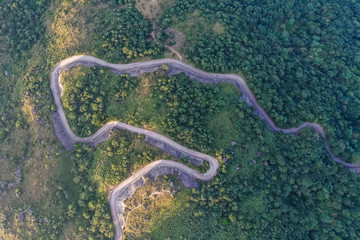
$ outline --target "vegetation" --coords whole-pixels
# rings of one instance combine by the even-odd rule
[[[76,166],[74,162],[76,158],[76,152],[65,152],[56,138],[52,124],[53,101],[48,80],[50,71],[55,64],[66,56],[88,53],[92,55],[103,57],[107,54],[101,45],[107,40],[96,36],[104,36],[116,27],[115,21],[130,14],[136,15],[131,5],[124,11],[109,5],[87,1],[11,1],[0,1],[0,70],[1,74],[0,95],[0,209],[0,239],[89,239],[93,234],[97,238],[111,238],[113,233],[109,210],[104,191],[97,197],[91,193],[89,197],[101,202],[95,204],[95,209],[84,208],[91,216],[101,214],[97,232],[79,231],[78,227],[85,229],[91,226],[90,222],[75,210],[81,209],[77,203],[83,196],[83,186],[74,183]],[[149,161],[164,155],[151,155],[150,149],[139,150],[138,156],[131,155],[128,165],[128,170],[141,165],[143,161]],[[95,189],[98,185],[90,178],[83,181]],[[107,170],[98,169],[99,173],[111,171],[111,166],[107,165]],[[20,175],[14,175],[18,168],[22,170]],[[138,158],[139,165],[134,164]],[[79,221],[79,226],[73,223]]]
[[[137,80],[126,75],[122,75],[116,78],[110,70],[95,68],[89,68],[79,67],[68,74],[64,74],[63,80],[65,89],[66,89],[62,98],[64,107],[68,113],[67,115],[71,126],[76,126],[75,133],[81,136],[88,136],[93,133],[111,119],[115,119],[112,115],[113,110],[119,113],[116,106],[122,103],[127,95],[132,95],[136,86],[138,85]],[[122,116],[127,115],[130,109],[124,109]]]
[[[66,90],[62,98],[63,104],[72,127],[80,136],[88,136],[93,133],[107,122],[111,120],[116,120],[126,122],[140,126],[146,126],[156,129],[173,137],[191,147],[211,150],[213,138],[206,128],[205,122],[209,115],[219,111],[225,104],[223,100],[225,92],[225,86],[205,85],[190,79],[183,74],[174,76],[169,78],[161,71],[143,76],[140,81],[127,75],[115,76],[110,70],[99,68],[91,68],[79,67],[64,74],[62,80]]]
[[[131,175],[131,173],[148,163],[160,158],[172,159],[168,155],[144,142],[141,138],[132,135],[126,132],[118,132],[112,139],[94,149],[85,144],[78,144],[70,161],[75,162],[69,170],[73,173],[73,179],[60,182],[57,188],[58,202],[62,205],[67,205],[67,212],[64,217],[66,221],[74,223],[74,230],[68,234],[68,238],[108,239],[112,239],[114,235],[111,213],[107,199],[108,190],[112,188]],[[72,189],[68,187],[73,185],[77,186]]]
[[[212,182],[201,184],[200,190],[193,190],[192,195],[182,200],[189,205],[182,222],[177,215],[182,212],[172,204],[178,205],[177,201],[166,204],[170,211],[164,211],[151,221],[158,223],[150,226],[154,229],[149,232],[137,232],[134,236],[142,238],[164,238],[169,235],[177,239],[186,238],[192,239],[196,237],[202,239],[235,238],[240,234],[245,238],[250,235],[260,239],[270,236],[274,238],[288,238],[295,235],[304,238],[310,237],[316,239],[334,235],[353,238],[357,232],[346,228],[348,224],[353,226],[358,213],[356,207],[359,201],[356,194],[350,195],[355,185],[347,186],[345,182],[357,182],[357,176],[331,161],[319,136],[310,130],[305,131],[298,136],[281,134],[272,135],[263,121],[254,115],[251,108],[239,100],[240,93],[232,86],[227,84],[213,85],[204,85],[181,74],[166,79],[159,71],[154,79],[152,75],[145,76],[149,81],[150,88],[149,101],[157,104],[155,109],[165,109],[165,118],[149,117],[146,124],[166,133],[188,146],[206,151],[218,156],[224,162],[218,175]],[[135,101],[142,85],[138,85],[122,98],[122,104]],[[338,214],[339,209],[348,209],[354,215],[348,216],[346,211]],[[336,222],[343,228],[336,228],[328,223]],[[133,115],[130,119],[135,119],[141,116],[141,112]],[[194,228],[192,219],[195,215],[197,224]],[[150,227],[149,223],[140,222],[138,224]],[[117,171],[127,173],[120,166]],[[82,80],[92,79],[83,75]],[[191,226],[192,231],[183,231]],[[231,146],[231,141],[235,141],[235,145]],[[115,98],[117,90],[112,94]],[[151,82],[158,79],[156,84]],[[287,228],[283,229],[284,224]]]
[[[357,20],[360,6],[358,2],[350,1],[319,1],[315,2],[281,1],[274,3],[251,1],[199,1],[179,1],[163,18],[161,24],[164,28],[168,26],[175,26],[186,34],[188,42],[187,55],[188,59],[199,67],[216,72],[240,72],[244,75],[260,104],[279,127],[293,127],[307,121],[320,123],[325,128],[334,151],[336,155],[350,162],[357,161],[357,154],[360,150],[359,133],[359,81],[360,67],[357,54],[359,36],[358,32],[359,24]],[[213,26],[220,22],[225,29],[223,34],[214,34]],[[194,18],[200,19],[194,24]]]
[[[274,139],[274,144],[259,156],[250,158],[252,144],[241,145],[242,150],[236,149],[233,157],[221,169],[218,175],[213,181],[203,184],[199,190],[193,190],[193,195],[187,200],[195,204],[184,205],[182,212],[184,216],[175,216],[162,222],[159,215],[160,224],[153,228],[151,236],[157,239],[161,239],[169,236],[176,239],[245,239],[249,238],[260,239],[289,239],[295,236],[304,239],[322,239],[327,238],[352,239],[358,237],[356,219],[359,214],[356,207],[359,202],[357,194],[353,192],[358,179],[355,174],[349,173],[346,169],[324,159],[324,149],[319,145],[323,144],[315,139],[312,132],[304,132],[301,137],[295,136],[288,136],[281,134]],[[290,142],[291,147],[297,151],[287,151]],[[184,229],[193,229],[188,232]]]
[[[122,8],[118,10],[117,15],[110,23],[114,26],[111,31],[107,31],[103,37],[102,35],[102,50],[109,61],[117,62],[122,60],[122,62],[145,57],[153,57],[159,55],[161,51],[161,42],[153,42],[149,39],[152,26],[150,22],[144,19],[142,15],[138,11],[133,8]]]
[[[336,155],[353,162],[359,162],[359,99],[358,14],[359,4],[355,1],[283,1],[271,3],[262,1],[182,1],[158,2],[162,9],[147,20],[138,10],[150,10],[142,3],[129,0],[119,1],[4,1],[0,1],[0,239],[112,239],[114,233],[107,198],[110,189],[147,163],[159,159],[173,159],[169,155],[145,143],[142,137],[119,131],[95,149],[83,144],[76,145],[74,151],[65,151],[55,136],[51,118],[54,107],[48,80],[51,69],[59,60],[77,54],[87,54],[115,62],[128,62],[161,57],[164,43],[175,44],[170,32],[186,35],[185,59],[208,71],[241,73],[262,105],[279,127],[291,127],[306,121],[314,121],[324,126]],[[162,176],[159,181],[148,184],[126,202],[129,225],[125,232],[127,239],[292,239],[359,239],[359,180],[358,176],[331,160],[320,137],[313,131],[305,130],[295,136],[269,132],[267,127],[244,102],[239,101],[240,91],[228,84],[204,85],[181,74],[169,77],[165,74],[163,70],[136,78],[125,75],[116,76],[109,69],[77,67],[64,73],[62,80],[66,90],[62,99],[72,130],[82,136],[88,136],[109,120],[118,120],[159,132],[186,146],[216,156],[221,164],[218,174],[211,182],[201,183],[199,189],[184,189],[174,176]],[[156,197],[150,194],[154,191],[162,192]],[[180,159],[186,164],[190,164],[187,159]],[[197,169],[205,172],[206,166]]]
[[[49,6],[50,0],[37,0],[35,5],[32,1],[17,0],[15,1],[1,1],[0,12],[0,50],[5,50],[14,57],[19,57],[41,39],[45,29],[42,26],[43,20],[42,16]]]

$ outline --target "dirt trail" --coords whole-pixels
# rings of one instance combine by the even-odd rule
[[[181,62],[183,59],[183,58],[181,54],[177,51],[175,50],[176,49],[170,46],[166,45],[164,46],[166,47],[172,52],[176,54],[180,60]]]
[[[205,181],[209,181],[216,175],[219,164],[217,159],[202,153],[192,150],[180,145],[169,139],[157,133],[119,122],[110,122],[106,124],[94,134],[88,137],[82,138],[75,135],[70,128],[63,109],[60,98],[63,92],[63,88],[60,82],[60,77],[62,72],[79,65],[90,66],[101,66],[111,68],[115,74],[127,73],[133,76],[138,76],[146,72],[155,72],[162,64],[166,64],[171,68],[168,72],[168,76],[183,72],[188,76],[204,83],[209,83],[230,82],[242,91],[242,100],[246,101],[249,106],[253,106],[256,112],[267,124],[272,132],[281,131],[287,134],[297,133],[303,129],[308,127],[312,128],[322,136],[325,141],[328,152],[333,160],[358,173],[360,172],[360,164],[349,164],[338,158],[334,155],[328,142],[324,130],[319,124],[306,122],[296,128],[284,129],[278,128],[258,103],[255,97],[248,87],[244,79],[237,75],[233,74],[220,74],[204,72],[180,61],[172,59],[161,59],[128,64],[113,64],[94,57],[83,55],[78,55],[66,59],[57,64],[53,69],[51,73],[51,88],[57,109],[53,116],[55,130],[58,137],[66,149],[72,149],[75,142],[84,142],[95,146],[109,138],[111,129],[121,129],[146,136],[146,138],[152,139],[152,144],[166,151],[182,156],[186,156],[208,161],[210,165],[209,170],[203,174],[177,162],[166,160],[160,160],[150,163],[117,186],[112,192],[109,200],[116,234],[115,239],[123,239],[124,215],[124,201],[133,195],[138,187],[144,185],[147,177],[154,178],[162,174],[177,173],[180,175]]]

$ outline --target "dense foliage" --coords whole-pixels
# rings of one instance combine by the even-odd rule
[[[0,49],[3,49],[14,57],[19,56],[24,52],[30,49],[34,43],[40,40],[44,33],[45,28],[42,24],[42,15],[48,8],[50,1],[48,0],[44,0],[32,1],[22,0],[10,1],[2,0],[0,3]]]
[[[55,110],[49,84],[49,73],[54,65],[65,57],[81,53],[87,53],[109,59],[105,56],[114,52],[103,49],[102,44],[108,40],[102,37],[119,25],[119,18],[123,17],[133,21],[132,29],[137,27],[136,23],[144,20],[130,4],[126,10],[93,1],[65,1],[0,1],[0,113],[1,117],[0,130],[0,239],[88,239],[90,235],[96,235],[96,239],[112,236],[113,232],[110,214],[104,191],[97,197],[89,189],[88,198],[95,199],[94,208],[84,208],[84,212],[88,211],[98,229],[94,234],[88,219],[76,213],[83,210],[78,203],[84,196],[82,186],[73,182],[76,167],[72,161],[76,161],[76,152],[64,152],[54,133],[52,122],[52,111]],[[98,168],[99,172],[106,173],[109,177],[104,176],[103,182],[119,181],[125,176],[119,173],[128,173],[136,164],[132,161],[137,160],[139,165],[148,162],[163,155],[153,155],[147,150],[138,149],[139,153],[135,156],[131,155],[126,168],[116,162],[112,165],[117,174],[111,173],[111,165],[104,164],[107,168]],[[129,45],[130,49],[136,49],[138,55],[126,59],[151,55],[141,52],[141,47]],[[89,173],[89,178],[82,181],[95,189],[96,185]],[[15,183],[14,168],[22,169],[21,177]],[[89,160],[88,151],[84,150],[81,157]],[[143,51],[154,45],[145,43]],[[136,38],[146,38],[149,33],[144,36],[138,34]],[[112,38],[121,38],[120,33]],[[141,27],[149,26],[142,22]],[[131,149],[135,146],[125,145]],[[80,231],[86,228],[90,231]],[[78,225],[72,223],[79,221]],[[100,92],[94,91],[94,95]]]
[[[126,7],[118,10],[116,18],[111,21],[112,29],[106,32],[105,35],[101,36],[103,40],[102,46],[102,50],[109,61],[122,61],[122,62],[140,58],[152,56],[153,57],[159,55],[161,52],[161,42],[154,42],[149,39],[152,28],[152,24],[147,20],[135,9]]]
[[[87,136],[93,133],[105,123],[114,117],[112,113],[105,115],[109,108],[113,105],[112,101],[116,101],[118,103],[128,94],[132,91],[137,84],[137,80],[126,75],[122,75],[114,79],[114,74],[108,70],[96,68],[86,69],[81,68],[82,72],[80,72],[78,77],[72,78],[69,82],[65,82],[64,86],[66,90],[63,97],[63,106],[68,112],[68,118],[71,126],[76,126],[75,129],[76,133],[82,136]]]
[[[222,93],[215,85],[203,85],[198,82],[187,77],[183,74],[168,77],[159,72],[148,76],[151,82],[149,82],[148,96],[143,96],[144,90],[138,79],[132,78],[127,75],[116,76],[109,70],[94,68],[78,68],[64,74],[64,86],[66,90],[62,99],[71,127],[80,135],[87,136],[93,133],[108,121],[115,120],[128,122],[142,126],[153,126],[184,143],[188,146],[210,150],[213,139],[212,135],[206,127],[205,122],[209,115],[218,112],[220,107],[224,105]],[[157,109],[161,114],[153,111]]]
[[[227,225],[234,238],[240,232],[243,237],[250,237],[258,239],[289,239],[295,236],[299,239],[324,239],[328,238],[353,239],[358,237],[358,228],[357,219],[360,214],[358,210],[359,198],[355,192],[359,191],[357,184],[348,184],[358,179],[356,175],[324,158],[324,149],[319,145],[323,144],[315,139],[312,133],[307,132],[303,134],[304,139],[299,142],[298,137],[281,135],[275,141],[276,146],[270,150],[271,154],[266,153],[256,159],[252,166],[241,166],[237,174],[232,171],[238,163],[237,158],[246,155],[242,152],[234,155],[234,162],[230,161],[229,166],[224,167],[215,180],[205,185],[198,191],[194,191],[193,201],[199,205],[196,213],[203,222],[207,222],[207,218],[212,218],[216,222],[220,221],[222,225]],[[211,235],[215,228],[211,225],[203,239]],[[250,174],[246,168],[253,168]],[[290,141],[291,145],[287,146]]]
[[[279,1],[275,2],[255,1],[198,1],[180,1],[163,17],[162,26],[177,25],[185,32],[189,32],[187,55],[190,60],[198,66],[207,70],[219,72],[240,72],[245,75],[251,89],[258,99],[260,104],[270,115],[277,125],[281,127],[292,127],[307,121],[317,122],[324,126],[336,155],[349,161],[357,162],[360,149],[360,119],[360,93],[359,89],[360,61],[358,54],[359,42],[359,14],[360,4],[355,1]],[[220,22],[226,30],[221,34],[215,34],[211,28],[204,26],[202,32],[194,32],[190,29],[186,29],[187,22],[191,22],[195,15],[206,19],[205,24],[211,25]]]
[[[112,139],[98,146],[96,150],[85,144],[80,144],[76,146],[75,153],[70,160],[76,164],[71,164],[72,167],[67,170],[73,172],[73,179],[68,182],[63,181],[59,184],[57,193],[58,201],[62,204],[67,204],[67,213],[65,217],[66,221],[75,221],[76,232],[71,236],[67,237],[79,238],[79,236],[89,239],[112,239],[114,236],[114,231],[111,214],[106,194],[109,186],[113,186],[126,179],[134,170],[159,158],[165,158],[170,159],[168,155],[144,142],[141,136],[137,137],[126,132],[120,131]],[[75,184],[76,187],[68,187]]]
[[[159,220],[158,227],[154,229],[151,234],[145,234],[144,238],[152,237],[160,239],[169,236],[176,239],[244,239],[248,238],[261,239],[289,239],[295,236],[301,239],[322,239],[326,238],[353,239],[358,237],[358,228],[357,219],[360,213],[357,207],[359,203],[358,192],[358,176],[332,161],[329,156],[319,135],[313,131],[307,129],[298,135],[271,134],[262,120],[254,115],[251,109],[245,103],[238,100],[238,92],[232,91],[232,87],[225,85],[220,85],[212,89],[202,90],[202,94],[212,94],[215,90],[223,96],[222,100],[217,99],[219,106],[217,111],[204,116],[206,120],[202,122],[213,137],[212,151],[216,150],[216,155],[224,161],[219,170],[219,173],[212,182],[201,184],[200,190],[194,190],[189,202],[195,203],[195,208],[185,208],[182,212],[191,211],[182,218],[177,216],[169,220],[163,221]],[[173,93],[173,98],[180,99],[181,91]],[[196,102],[196,96],[189,98]],[[170,113],[167,118],[172,119]],[[235,140],[234,145],[229,143]],[[201,145],[200,141],[195,143]]]
[[[327,158],[322,144],[313,133],[307,131],[298,136],[288,136],[280,134],[272,140],[274,144],[269,148],[270,138],[261,154],[254,154],[252,147],[256,145],[253,141],[263,142],[256,136],[252,135],[249,143],[236,145],[231,149],[235,153],[226,164],[221,166],[219,173],[212,182],[202,184],[201,188],[193,191],[190,201],[196,204],[195,208],[185,208],[182,212],[189,216],[185,218],[174,217],[163,222],[161,228],[155,229],[150,236],[160,239],[167,236],[177,239],[327,239],[357,239],[359,226],[357,219],[359,217],[358,176],[332,162]]]
[[[218,111],[218,109],[223,102],[219,93],[219,88],[215,87],[215,85],[203,85],[196,81],[192,80],[183,74],[179,75],[176,75],[170,78],[162,78],[158,80],[158,83],[155,89],[156,97],[164,103],[166,107],[165,116],[161,116],[162,122],[162,129],[167,133],[186,144],[187,146],[205,149],[210,150],[208,145],[212,143],[213,139],[212,135],[206,127],[205,120],[212,114]]]
[[[195,203],[195,207],[191,209],[189,217],[179,223],[177,218],[161,224],[168,226],[153,230],[148,237],[164,238],[167,234],[177,239],[183,237],[193,239],[195,236],[200,239],[236,238],[239,234],[244,238],[251,236],[258,239],[270,238],[277,239],[286,239],[296,235],[303,239],[322,239],[327,236],[347,238],[354,238],[357,234],[356,218],[360,215],[356,207],[360,203],[357,194],[357,176],[331,160],[320,137],[311,130],[306,130],[299,135],[271,134],[262,120],[253,114],[252,110],[243,102],[239,102],[239,92],[232,86],[226,84],[218,85],[204,85],[181,74],[170,77],[160,77],[152,84],[150,100],[164,116],[145,118],[145,123],[151,126],[158,126],[161,130],[188,146],[209,151],[218,156],[223,162],[218,176],[211,182],[202,184],[200,190],[194,190],[190,202]],[[121,180],[115,172],[126,174],[126,160],[122,160],[116,164],[110,165],[115,174],[108,175],[109,181],[114,183]],[[120,105],[132,101],[136,98],[135,92],[140,92],[141,84],[135,85],[128,95],[120,94],[122,97]],[[193,224],[191,217],[195,216],[198,228],[186,233],[182,230]],[[113,154],[118,152],[117,148],[109,147],[107,153],[112,156],[107,161],[114,159]],[[137,118],[141,119],[141,111],[131,117],[133,123],[139,123]],[[91,78],[84,75],[80,80],[87,82]],[[114,91],[113,97],[120,96]],[[235,141],[235,145],[231,146],[230,141]]]
[[[180,0],[157,22],[149,22],[137,11],[132,0],[74,1],[52,1],[31,1],[0,1],[0,116],[0,180],[8,183],[15,181],[14,170],[19,166],[23,169],[20,181],[13,187],[2,188],[0,196],[0,239],[111,239],[114,233],[107,198],[109,190],[145,164],[158,159],[172,159],[167,154],[144,143],[144,138],[121,132],[94,149],[84,144],[77,144],[74,151],[64,151],[54,133],[51,116],[54,109],[48,78],[52,67],[63,58],[78,54],[94,55],[109,61],[128,62],[162,55],[162,42],[167,35],[159,30],[155,43],[151,33],[154,25],[171,26],[183,32],[187,38],[185,57],[200,68],[218,72],[241,72],[261,104],[279,126],[292,127],[304,121],[315,121],[324,126],[336,154],[354,162],[359,162],[359,58],[358,54],[359,34],[359,4],[355,1],[236,1]],[[200,183],[200,188],[176,194],[177,210],[163,209],[153,216],[154,227],[141,237],[148,239],[359,239],[358,176],[331,161],[321,138],[314,131],[306,130],[296,135],[273,134],[245,103],[239,101],[239,91],[227,84],[203,85],[182,75],[167,77],[163,70],[136,78],[125,75],[116,76],[111,71],[101,68],[78,67],[64,73],[63,78],[66,91],[62,99],[70,125],[78,135],[89,135],[109,120],[118,120],[160,132],[187,146],[216,156],[221,164],[218,174],[211,182]],[[26,212],[24,221],[20,220],[21,212]],[[5,77],[5,70],[11,75]]]

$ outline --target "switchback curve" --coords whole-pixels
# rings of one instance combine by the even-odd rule
[[[272,132],[282,131],[287,134],[297,133],[303,129],[308,127],[312,128],[322,136],[325,142],[327,150],[334,161],[343,165],[353,171],[360,173],[360,164],[353,164],[347,163],[335,156],[332,151],[322,126],[316,123],[312,123],[306,122],[296,128],[284,129],[277,127],[271,119],[259,104],[243,78],[234,74],[220,74],[204,72],[178,60],[170,59],[160,59],[135,63],[125,64],[113,64],[91,56],[83,55],[77,55],[60,61],[54,68],[51,73],[51,88],[57,110],[53,115],[55,131],[58,137],[66,149],[72,149],[75,142],[83,142],[88,143],[94,146],[108,138],[111,129],[122,129],[135,133],[144,135],[147,140],[151,139],[154,145],[160,148],[165,149],[170,153],[194,158],[198,160],[204,160],[210,162],[210,168],[206,173],[202,174],[184,165],[177,162],[165,160],[160,160],[150,163],[117,186],[112,192],[109,200],[116,234],[115,239],[122,239],[122,229],[124,225],[124,219],[123,215],[124,207],[124,201],[133,195],[136,189],[144,184],[146,177],[155,177],[162,174],[176,172],[198,179],[205,181],[211,180],[216,174],[219,165],[218,161],[214,158],[205,154],[186,148],[163,136],[157,133],[119,122],[109,122],[102,127],[94,134],[88,137],[82,138],[75,135],[70,128],[63,109],[60,98],[63,92],[63,88],[60,82],[61,73],[75,66],[81,65],[88,66],[101,66],[109,68],[116,74],[127,73],[133,76],[138,76],[146,72],[154,72],[161,66],[165,64],[169,66],[168,76],[183,72],[188,76],[204,83],[209,83],[230,82],[242,91],[242,98],[249,106],[253,106],[256,112],[267,124]]]

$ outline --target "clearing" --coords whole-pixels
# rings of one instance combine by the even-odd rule
[[[176,0],[137,0],[135,4],[135,6],[142,14],[145,18],[153,20],[157,19],[161,16],[164,11],[174,5],[175,1]]]

